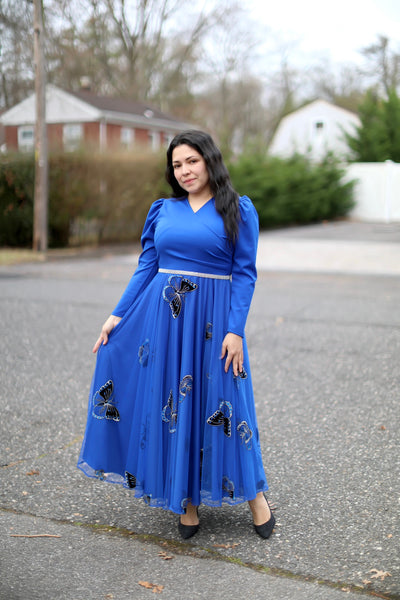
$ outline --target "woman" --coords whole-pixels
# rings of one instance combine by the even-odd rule
[[[256,280],[255,262],[258,237],[258,216],[247,196],[239,198],[232,186],[220,152],[208,134],[194,130],[178,134],[168,147],[166,177],[173,190],[173,197],[154,202],[148,214],[141,240],[143,249],[138,267],[114,311],[104,324],[93,351],[99,354],[90,392],[87,426],[78,465],[87,475],[130,487],[151,506],[158,506],[179,514],[179,532],[185,540],[195,534],[199,527],[198,507],[200,503],[219,507],[223,501],[234,505],[248,500],[257,534],[267,539],[276,521],[263,494],[268,488],[262,464],[244,328]]]

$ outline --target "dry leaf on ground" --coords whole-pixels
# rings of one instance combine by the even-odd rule
[[[165,588],[163,587],[165,586],[152,583],[145,581],[139,581],[138,584],[147,589],[149,589],[154,593],[162,593],[162,590]]]
[[[160,551],[158,554],[158,556],[162,558],[164,560],[170,560],[174,558],[172,555],[168,555],[167,552],[163,551]]]
[[[371,579],[379,579],[382,581],[387,577],[391,577],[391,575],[389,572],[383,571],[376,569],[372,569],[368,572],[373,573],[375,574],[371,575]]]

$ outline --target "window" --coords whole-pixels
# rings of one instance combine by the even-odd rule
[[[63,142],[64,150],[68,151],[72,151],[77,150],[80,146],[83,139],[83,129],[82,124],[68,124],[63,126]]]
[[[169,133],[165,133],[164,135],[165,145],[166,147],[170,147],[169,146],[171,142],[174,137],[174,135]]]
[[[317,134],[320,133],[322,133],[323,130],[325,125],[323,121],[316,121],[315,124],[315,130]]]
[[[149,141],[151,148],[152,151],[158,151],[160,147],[160,136],[159,132],[153,131],[149,131],[148,133],[149,137]]]
[[[132,148],[134,141],[134,129],[126,127],[122,127],[121,129],[120,136],[120,140],[121,146],[122,146],[127,149],[128,149]]]
[[[34,126],[20,126],[18,129],[18,149],[22,152],[29,152],[34,150],[34,146],[35,142],[34,137]]]

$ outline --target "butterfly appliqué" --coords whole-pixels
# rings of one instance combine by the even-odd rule
[[[233,413],[233,409],[231,403],[223,400],[220,404],[219,409],[212,414],[207,420],[207,423],[212,426],[219,426],[223,425],[224,435],[231,438],[231,418]]]
[[[191,497],[187,497],[183,499],[182,498],[181,504],[181,508],[185,511],[188,504],[188,503],[192,501],[192,499]]]
[[[168,280],[168,284],[163,290],[163,299],[168,302],[174,319],[178,317],[181,311],[185,295],[186,294],[197,289],[198,285],[183,277],[175,275],[171,275]]]
[[[193,378],[191,375],[188,375],[184,376],[180,383],[179,388],[179,394],[181,398],[180,397],[180,402],[188,395],[190,394],[192,389],[193,383]]]
[[[246,448],[251,451],[252,445],[252,441],[253,433],[251,429],[249,427],[246,421],[242,421],[237,427],[237,431],[238,431],[241,438],[242,443],[244,443]]]
[[[171,389],[169,396],[168,403],[163,407],[162,414],[162,420],[167,423],[169,423],[169,432],[173,434],[176,430],[176,427],[178,414],[178,410],[176,405],[174,405],[173,393]]]
[[[95,418],[111,420],[118,422],[120,419],[120,415],[118,410],[114,404],[113,391],[113,380],[108,380],[95,394],[93,397],[93,409],[92,413]]]
[[[126,484],[128,488],[133,489],[135,488],[137,484],[137,480],[135,476],[127,471],[125,473],[125,478]]]
[[[104,470],[100,469],[95,471],[95,477],[101,481],[103,481],[107,478],[106,477]]]
[[[243,367],[242,368],[242,369],[238,374],[236,377],[234,374],[234,381],[237,388],[239,388],[240,384],[240,381],[243,380],[247,379],[247,373]]]
[[[222,487],[224,491],[228,492],[228,496],[232,499],[234,498],[234,483],[226,476],[224,476],[223,479],[222,483]]]
[[[144,343],[139,347],[138,354],[139,363],[144,367],[146,367],[148,363],[149,351],[149,341],[147,338]]]
[[[175,405],[173,397],[173,392],[171,389],[169,394],[168,403],[163,407],[162,414],[162,421],[169,423],[169,429],[170,433],[174,433],[176,430],[177,421],[178,417],[178,408],[179,404],[183,402],[187,396],[191,394],[193,383],[193,379],[192,375],[186,375],[181,379],[179,386],[179,402]]]

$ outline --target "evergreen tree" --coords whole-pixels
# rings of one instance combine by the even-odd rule
[[[359,108],[360,126],[356,127],[355,135],[345,134],[347,142],[352,152],[352,160],[360,162],[382,162],[386,160],[392,160],[400,163],[400,99],[395,89],[391,89],[387,99],[380,99],[373,90],[369,90]]]
[[[389,93],[387,101],[384,102],[385,110],[385,122],[389,143],[390,156],[388,157],[395,162],[400,162],[400,99],[393,88]]]
[[[383,102],[376,94],[373,90],[369,90],[366,95],[364,100],[359,107],[359,115],[361,123],[357,128],[354,135],[346,134],[346,139],[349,146],[353,153],[353,160],[360,162],[380,162],[389,158],[389,143],[385,118],[385,112]]]

